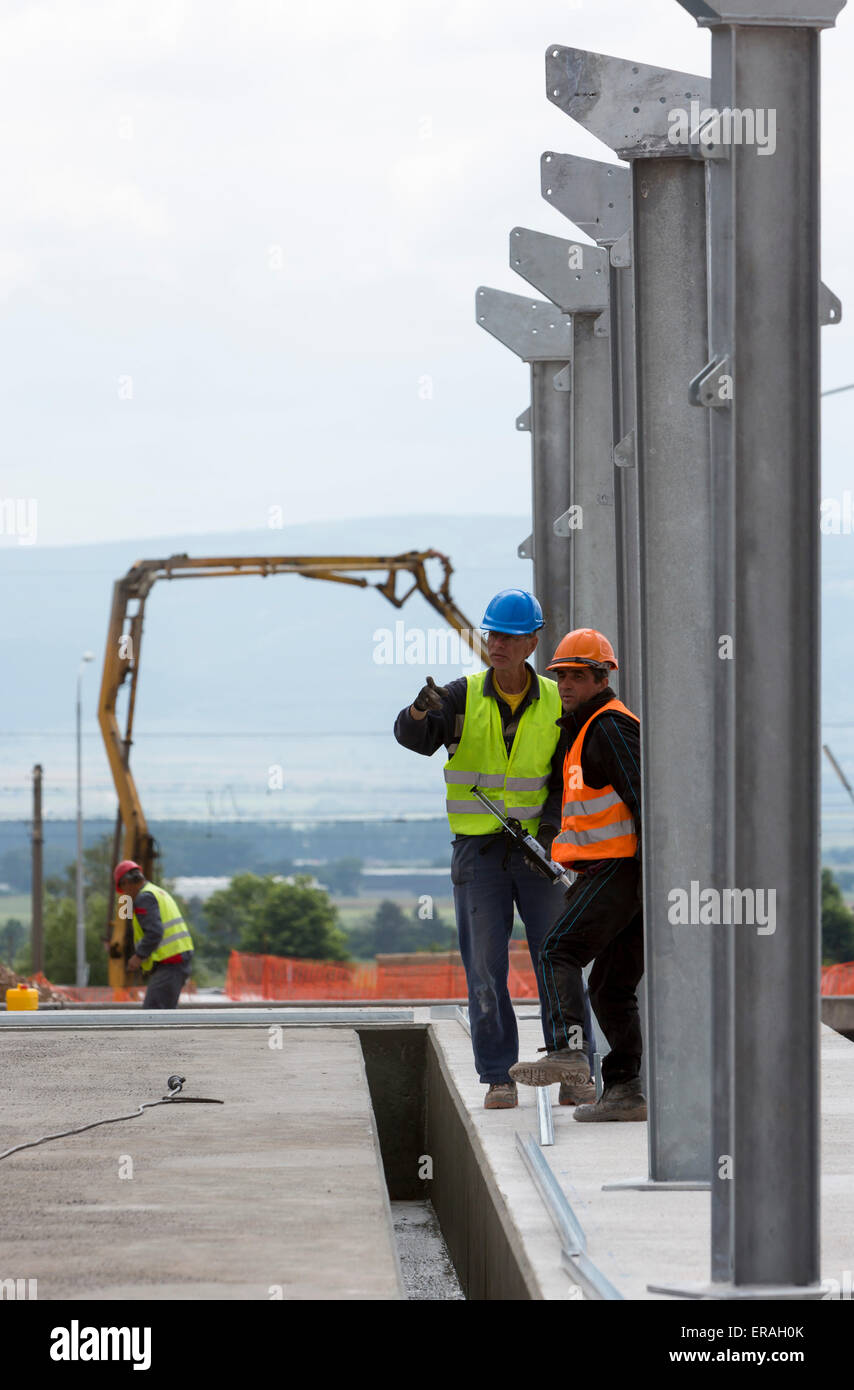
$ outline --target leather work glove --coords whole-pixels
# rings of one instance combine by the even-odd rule
[[[553,827],[547,825],[540,827],[535,837],[537,841],[543,848],[548,856],[551,857],[551,845],[558,831]],[[532,872],[547,879],[552,882],[551,876],[545,868],[526,855],[524,861],[527,868]]]
[[[535,837],[551,858],[551,852],[552,844],[558,832],[555,827],[541,824]]]
[[[426,683],[421,689],[413,702],[413,707],[422,712],[440,709],[442,698],[447,695],[447,689],[442,686],[437,687],[431,676],[427,676]]]

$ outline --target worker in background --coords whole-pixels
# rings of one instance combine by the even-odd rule
[[[579,1084],[590,1074],[583,1033],[584,1005],[581,967],[594,960],[588,983],[593,1009],[611,1049],[602,1061],[603,1093],[596,1103],[579,1105],[573,1117],[580,1121],[634,1121],[648,1118],[640,1077],[642,1046],[636,990],[643,972],[643,933],[640,854],[641,814],[639,720],[615,695],[609,684],[609,671],[619,669],[610,641],[595,629],[577,629],[561,639],[548,670],[555,672],[563,710],[560,752],[564,757],[564,790],[561,828],[552,845],[552,857],[578,875],[566,896],[566,907],[540,949],[540,967],[548,1004],[546,1057],[511,1068],[511,1075],[522,1084],[541,1086],[557,1081]]]
[[[503,1109],[517,1106],[517,1090],[509,1071],[518,1058],[518,1027],[508,988],[509,946],[516,907],[525,926],[530,955],[540,983],[539,951],[561,908],[560,891],[529,864],[519,847],[470,791],[476,784],[548,849],[559,825],[562,787],[561,763],[554,758],[560,734],[561,701],[554,680],[539,678],[527,660],[535,650],[543,618],[539,602],[526,591],[507,588],[490,600],[483,619],[490,668],[437,687],[430,676],[412,704],[398,715],[394,730],[398,743],[428,757],[445,745],[446,808],[453,837],[451,873],[460,948],[468,986],[470,1027],[476,1067],[482,1083],[488,1085],[484,1108]],[[588,1075],[581,1085],[562,1086],[561,1103],[572,1105],[596,1096]],[[548,999],[539,983],[544,1033]]]
[[[194,949],[189,930],[174,899],[166,890],[147,881],[139,865],[127,860],[121,862],[114,871],[114,882],[118,894],[132,900],[134,953],[127,962],[127,970],[133,971],[141,968],[148,985],[142,1007],[169,1009],[177,1007],[181,990],[190,976]]]

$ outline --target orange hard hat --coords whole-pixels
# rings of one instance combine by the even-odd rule
[[[551,670],[567,667],[603,666],[615,670],[619,668],[612,645],[604,635],[595,629],[583,628],[571,631],[562,638],[547,669]]]
[[[142,872],[140,865],[133,861],[126,860],[119,863],[114,872],[114,883],[117,888],[122,879],[125,875],[133,870],[138,870]]]

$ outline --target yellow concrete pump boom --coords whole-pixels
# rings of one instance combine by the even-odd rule
[[[129,765],[145,603],[155,581],[240,575],[266,576],[295,573],[307,578],[378,589],[397,609],[417,590],[487,665],[486,650],[481,638],[451,599],[449,583],[453,568],[447,556],[433,549],[390,556],[287,556],[191,557],[185,554],[138,562],[114,585],[99,703],[99,721],[119,803],[112,862],[127,858],[139,863],[147,877],[154,877],[158,848],[149,830]],[[108,893],[111,934],[109,977],[111,986],[124,987],[128,981],[124,963],[131,953],[131,923],[113,917],[114,889],[111,880]],[[120,687],[130,677],[125,731],[120,730],[116,707]],[[437,560],[443,570],[440,584],[434,589],[427,578],[426,563]],[[400,595],[396,594],[398,574],[411,575],[411,586]],[[364,577],[365,572],[386,572],[381,583]]]

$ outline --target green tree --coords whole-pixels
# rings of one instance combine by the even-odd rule
[[[350,929],[348,939],[351,953],[359,959],[371,959],[374,955],[416,952],[439,952],[457,948],[457,937],[455,929],[447,925],[437,913],[433,918],[422,920],[418,915],[418,907],[414,908],[411,916],[407,916],[398,904],[391,900],[382,900],[373,918]]]
[[[374,949],[376,954],[393,953],[407,950],[410,935],[408,922],[400,906],[392,900],[382,900],[378,906],[374,920]]]
[[[18,951],[22,946],[28,934],[27,929],[18,919],[10,918],[0,928],[0,959],[11,965]]]
[[[839,887],[831,870],[825,867],[822,871],[822,958],[825,965],[854,960],[854,915],[846,905]]]
[[[253,912],[262,908],[267,898],[273,878],[262,878],[250,873],[235,875],[227,888],[213,893],[204,904],[201,922],[196,924],[199,929],[199,950],[204,959],[212,965],[221,966],[226,964],[231,950],[241,948],[243,933],[253,919]]]
[[[44,974],[51,983],[72,985],[76,983],[76,902],[72,898],[46,895],[44,907]],[[89,966],[89,985],[108,985],[108,959],[103,943],[106,908],[106,895],[93,893],[85,900],[84,909],[86,958]],[[15,962],[16,973],[29,975],[33,969],[31,945],[28,940]]]
[[[230,949],[235,948],[249,952],[312,959],[343,960],[348,958],[346,937],[337,926],[337,913],[326,892],[312,887],[309,875],[297,876],[292,883],[276,882],[271,876],[261,877],[251,874],[242,874],[235,877],[229,887],[211,896],[205,905],[205,939],[223,960]]]

